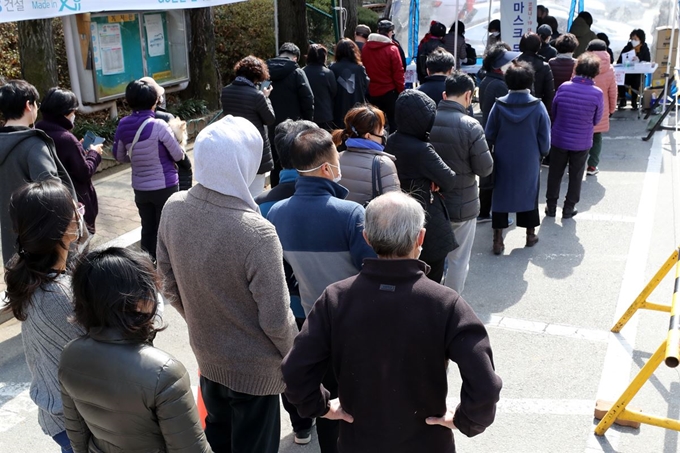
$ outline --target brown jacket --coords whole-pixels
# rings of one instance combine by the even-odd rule
[[[202,373],[207,379],[225,386],[234,391],[254,395],[269,395],[281,393],[284,389],[280,368],[281,361],[290,349],[297,330],[289,305],[289,296],[284,277],[282,249],[274,226],[240,199],[208,189],[199,184],[189,190],[174,194],[165,204],[159,228],[157,249],[158,271],[164,282],[164,293],[188,324],[190,342]]]

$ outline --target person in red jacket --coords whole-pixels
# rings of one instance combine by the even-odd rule
[[[367,42],[362,49],[362,59],[370,80],[368,89],[370,101],[387,115],[390,134],[397,129],[394,118],[396,98],[404,89],[404,70],[398,48],[392,39],[394,32],[394,24],[388,20],[381,20],[378,24],[378,33],[370,34]]]

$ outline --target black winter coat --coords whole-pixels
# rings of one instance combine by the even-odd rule
[[[528,63],[533,67],[535,74],[535,79],[532,94],[536,97],[542,100],[548,112],[551,112],[552,101],[554,97],[555,93],[554,81],[552,71],[549,64],[538,55],[526,52],[525,52],[517,58],[517,61],[523,61]]]
[[[423,92],[427,95],[434,101],[436,106],[442,99],[445,88],[445,83],[447,76],[443,75],[433,75],[425,78],[425,81],[418,88],[419,91]]]
[[[278,125],[286,119],[296,120],[301,119],[314,121],[314,96],[308,80],[304,72],[295,61],[285,57],[276,57],[267,61],[269,71],[273,89],[270,95],[270,100],[274,109],[276,120],[274,124]]]
[[[427,212],[430,201],[430,188],[433,181],[443,192],[453,190],[455,182],[455,173],[445,164],[429,141],[429,133],[434,123],[436,114],[436,104],[426,94],[416,90],[406,90],[399,97],[396,104],[395,119],[398,127],[396,132],[388,138],[385,152],[395,155],[398,176],[402,190],[417,199]],[[428,233],[425,240],[422,259],[427,262],[430,257],[434,260],[442,259],[453,247],[446,239],[452,238],[451,231],[444,231],[439,228],[451,228],[449,220],[442,222],[437,219],[428,218]],[[438,256],[436,251],[443,252],[443,256]]]
[[[258,169],[258,174],[263,174],[274,169],[271,147],[266,126],[273,125],[275,121],[275,117],[274,110],[270,101],[263,92],[245,82],[235,80],[233,83],[222,89],[221,100],[223,110],[225,115],[231,115],[245,118],[251,122],[261,133],[263,140],[263,151],[260,165]]]
[[[551,44],[547,43],[544,42],[538,52],[538,55],[543,58],[543,60],[547,62],[551,59],[556,57],[557,55],[557,51]]]
[[[482,127],[485,127],[490,112],[495,103],[497,98],[507,95],[509,90],[502,74],[491,72],[487,72],[484,78],[479,85],[479,103],[482,114],[482,119],[481,123]]]
[[[440,47],[444,48],[444,44],[443,40],[435,38],[431,38],[427,42],[423,43],[419,48],[416,62],[418,79],[420,83],[424,83],[427,76],[428,76],[427,72],[426,63],[427,57],[435,50]]]
[[[308,64],[303,70],[308,80],[313,92],[314,100],[314,122],[320,125],[333,121],[334,115],[334,100],[337,93],[337,81],[334,73],[324,66],[319,64]]]
[[[431,141],[437,153],[448,166],[456,173],[453,190],[442,191],[451,220],[455,222],[461,222],[474,219],[479,215],[480,207],[477,183],[477,176],[483,177],[490,175],[493,169],[493,160],[484,134],[484,130],[477,120],[469,116],[465,107],[455,101],[444,100],[439,103],[435,120],[430,136]]]
[[[340,128],[344,128],[344,118],[347,112],[356,105],[365,103],[369,80],[364,66],[352,62],[346,59],[344,59],[333,64],[330,69],[335,75],[337,83],[337,91],[334,103],[334,122]]]

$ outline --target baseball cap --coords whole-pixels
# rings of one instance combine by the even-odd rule
[[[394,29],[394,24],[389,20],[385,19],[378,22],[378,31],[380,32],[384,32],[393,31]]]
[[[502,67],[511,62],[520,56],[522,54],[519,52],[510,51],[506,51],[496,59],[493,64],[493,69],[498,69]]]
[[[371,34],[371,30],[368,26],[363,24],[359,24],[356,28],[355,31],[355,35],[363,36],[363,37],[367,38]]]
[[[542,25],[537,28],[537,34],[545,38],[552,35],[552,29],[549,25],[545,24]]]

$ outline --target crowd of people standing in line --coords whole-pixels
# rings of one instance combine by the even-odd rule
[[[526,247],[538,243],[540,174],[541,160],[549,165],[545,215],[555,217],[564,170],[569,166],[569,184],[561,216],[566,220],[576,215],[583,173],[595,174],[609,117],[616,107],[616,85],[606,42],[593,38],[574,59],[581,42],[574,34],[527,33],[520,42],[520,53],[512,52],[491,29],[479,91],[481,122],[469,114],[476,85],[444,45],[451,32],[435,23],[423,44],[425,73],[419,90],[404,90],[404,57],[393,37],[393,24],[383,19],[376,33],[358,26],[357,43],[343,38],[334,49],[336,63],[327,68],[328,51],[321,45],[310,45],[306,67],[299,68],[300,50],[290,42],[282,45],[278,56],[267,61],[249,55],[236,64],[234,81],[221,91],[225,117],[205,128],[195,140],[193,170],[183,149],[182,138],[163,111],[163,88],[148,77],[129,83],[125,98],[134,112],[121,121],[114,140],[113,156],[132,165],[132,185],[142,224],[142,254],[115,248],[85,253],[88,234],[94,234],[97,202],[90,180],[101,158],[101,146],[86,148],[71,133],[78,101],[69,90],[50,89],[41,106],[37,90],[25,81],[9,81],[0,88],[0,106],[6,123],[0,130],[0,222],[9,308],[20,321],[41,428],[66,452],[154,449],[193,452],[278,451],[280,432],[279,394],[291,419],[297,444],[309,443],[315,422],[322,453],[341,451],[455,451],[452,428],[472,437],[492,424],[502,382],[495,372],[488,334],[462,297],[478,222],[492,221],[494,254],[504,253],[503,233],[515,212],[518,226],[526,229]],[[184,366],[170,355],[153,347],[153,337],[164,328],[159,290],[184,318],[201,373],[201,392],[208,414],[202,430]],[[457,362],[466,389],[458,409],[446,410],[446,360]],[[264,175],[272,171],[272,189],[264,190]],[[186,185],[186,169],[195,174],[196,186]],[[410,382],[427,383],[414,391]],[[631,48],[644,48],[632,38]]]

